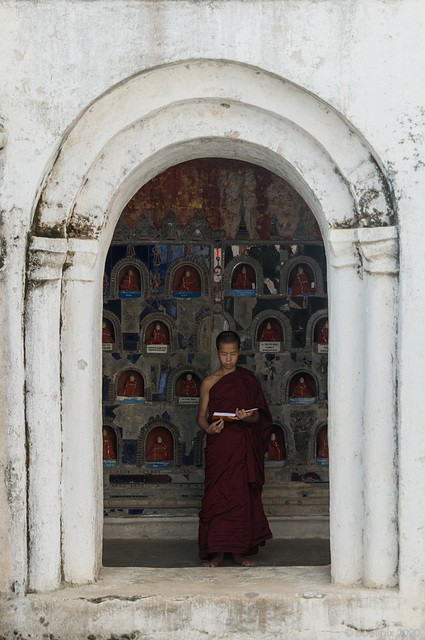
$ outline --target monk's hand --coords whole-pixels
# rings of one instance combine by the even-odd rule
[[[214,422],[210,424],[206,430],[206,433],[210,435],[218,434],[223,430],[224,426],[224,421],[225,420],[221,419],[219,420]]]
[[[248,410],[242,409],[238,409],[238,407],[235,411],[235,420],[243,421],[251,417],[256,410],[257,409]]]

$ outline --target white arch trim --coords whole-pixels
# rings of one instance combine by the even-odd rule
[[[112,174],[127,174],[160,150],[178,145],[178,161],[199,157],[200,147],[204,156],[240,157],[238,140],[253,145],[251,161],[268,168],[268,154],[260,148],[272,149],[283,159],[281,170],[302,195],[306,195],[302,184],[304,161],[303,152],[311,153],[317,163],[314,172],[317,177],[324,169],[322,155],[332,162],[335,177],[332,181],[332,192],[339,181],[338,192],[348,191],[353,201],[353,209],[326,207],[326,219],[329,227],[344,223],[350,226],[388,225],[393,219],[387,182],[371,149],[350,124],[330,106],[296,85],[256,68],[225,61],[193,60],[173,64],[146,71],[114,87],[90,106],[76,122],[64,141],[44,186],[37,213],[38,228],[45,233],[51,226],[63,231],[63,225],[74,217],[73,222],[85,237],[93,237],[103,225],[106,212],[100,188],[95,199],[95,210],[87,209],[79,191],[92,190],[91,180],[103,174],[110,195]],[[157,167],[143,173],[146,180],[175,162],[170,148],[166,155],[168,161],[157,159]],[[123,197],[129,199],[140,186],[140,178],[137,174]],[[322,196],[321,190],[314,189],[317,199]],[[187,144],[186,154],[180,149],[183,143]],[[226,144],[217,149],[217,139]],[[153,136],[152,131],[155,126],[159,135]],[[246,149],[242,155],[245,160],[248,154]],[[274,161],[273,171],[279,170]]]

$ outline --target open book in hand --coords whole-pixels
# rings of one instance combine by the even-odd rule
[[[232,421],[236,419],[236,413],[220,412],[214,412],[212,419],[213,422],[221,419],[225,421]],[[247,413],[251,413],[258,410],[258,408],[255,408],[251,409],[246,409]]]

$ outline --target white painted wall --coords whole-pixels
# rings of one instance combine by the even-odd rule
[[[424,156],[424,74],[423,36],[425,25],[425,6],[421,0],[269,0],[178,1],[121,1],[3,0],[0,6],[2,81],[0,87],[0,115],[6,119],[7,143],[0,155],[0,205],[4,260],[0,268],[1,318],[2,334],[0,430],[0,508],[5,517],[0,519],[0,590],[21,593],[27,584],[25,375],[23,323],[27,242],[39,190],[67,133],[94,101],[117,84],[150,68],[186,60],[227,60],[243,65],[251,65],[293,83],[312,95],[317,114],[305,122],[318,124],[314,144],[321,140],[332,146],[331,158],[340,158],[344,175],[348,172],[344,160],[352,156],[352,145],[363,139],[365,152],[372,150],[392,184],[398,207],[400,252],[399,339],[396,357],[399,394],[396,407],[399,419],[397,432],[399,477],[400,586],[404,597],[422,607],[425,588],[425,442],[420,398],[425,377],[425,336],[421,329],[425,253],[423,249]],[[64,180],[71,193],[79,189],[78,172],[86,173],[93,159],[101,177],[103,164],[91,142],[100,138],[96,120],[87,117],[88,127],[79,129],[85,137],[74,141],[85,152],[74,154],[68,144],[69,162],[59,185],[63,192]],[[152,113],[156,99],[147,90],[149,74],[136,80],[139,109],[152,121],[167,122],[172,135],[177,125],[170,114]],[[195,98],[198,86],[179,69],[179,76],[159,88],[171,105],[176,96]],[[348,173],[352,178],[349,190],[361,206],[362,168],[368,164],[362,160]],[[335,111],[361,136],[341,138],[326,110]],[[105,143],[119,129],[119,105],[109,125],[106,112],[100,120]],[[256,100],[270,113],[279,109],[262,85]],[[217,77],[206,69],[202,82],[208,96],[217,86]],[[59,202],[52,199],[45,208],[60,220]],[[239,94],[231,96],[234,101],[247,101],[247,90],[241,85]],[[255,72],[245,86],[254,94]],[[305,110],[298,113],[300,131]],[[294,159],[298,147],[288,145]],[[241,67],[240,76],[248,78],[249,73]],[[129,198],[135,184],[127,183]],[[76,285],[66,284],[70,296]],[[239,129],[232,125],[228,139]],[[56,575],[57,565],[53,562],[51,576]],[[175,147],[176,162],[182,147]],[[143,134],[143,122],[135,127]],[[284,159],[287,148],[279,149]],[[373,283],[368,285],[373,300]]]

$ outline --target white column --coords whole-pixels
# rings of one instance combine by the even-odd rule
[[[22,212],[6,205],[0,223],[0,429],[0,592],[4,594],[8,592],[11,597],[24,595],[28,585],[28,559],[27,512],[28,508],[27,459],[25,411],[25,369],[23,324],[27,243],[19,221]],[[5,194],[4,187],[1,194]]]
[[[398,382],[399,404],[398,458],[399,464],[399,582],[401,595],[409,602],[425,602],[425,455],[424,410],[425,350],[424,311],[424,294],[425,252],[421,250],[421,239],[417,235],[424,222],[422,211],[418,206],[424,187],[422,182],[417,183],[415,197],[411,199],[411,189],[403,199],[403,215],[407,223],[400,234],[400,292],[399,315],[399,369]]]
[[[101,294],[100,276],[96,278],[97,240],[68,240],[67,268],[64,276],[62,306],[62,336],[61,340],[63,389],[62,402],[63,444],[62,513],[63,570],[65,581],[72,583],[81,583],[94,581],[101,563],[102,525],[101,398]]]
[[[363,351],[362,284],[359,261],[356,251],[356,234],[354,229],[330,230],[329,239],[330,250],[328,258],[329,318],[329,420],[328,425],[330,457],[330,535],[332,580],[338,584],[349,585],[360,582],[362,577],[362,528],[363,514],[362,491],[362,447]]]
[[[358,229],[359,246],[363,259],[365,286],[365,327],[364,342],[365,364],[364,419],[364,495],[365,509],[364,532],[364,585],[372,587],[393,587],[397,582],[398,547],[397,536],[397,476],[398,472],[396,456],[396,355],[397,316],[395,306],[397,297],[398,252],[397,231],[394,227]]]
[[[60,494],[61,458],[60,364],[59,334],[60,328],[60,294],[62,269],[66,254],[66,240],[33,237],[30,246],[29,275],[25,335],[27,440],[29,464],[28,477],[29,589],[37,591],[50,590],[58,587],[61,581],[60,562],[60,523],[61,511]]]

